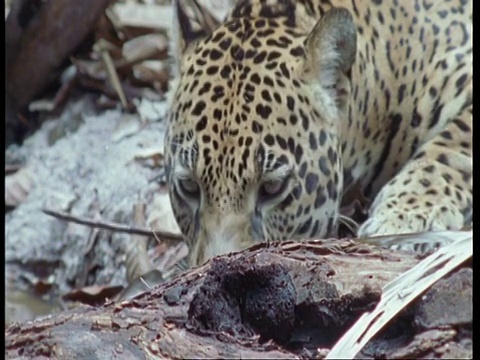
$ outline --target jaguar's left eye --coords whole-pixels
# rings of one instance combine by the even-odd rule
[[[200,194],[200,187],[198,183],[198,182],[193,179],[189,178],[185,178],[183,179],[179,179],[178,182],[179,187],[181,192],[186,196],[190,197],[191,198],[198,198]]]

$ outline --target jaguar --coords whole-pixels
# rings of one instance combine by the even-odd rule
[[[337,236],[342,198],[356,185],[372,200],[367,219],[358,229],[357,237],[453,229],[460,229],[472,221],[472,4],[470,0],[370,0],[249,0],[229,1],[232,7],[224,20],[192,0],[175,0],[171,35],[174,76],[169,94],[169,111],[165,139],[165,157],[166,173],[173,212],[189,248],[189,265],[196,266],[215,256],[244,249],[258,242]]]

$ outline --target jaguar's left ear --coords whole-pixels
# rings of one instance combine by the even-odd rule
[[[172,54],[178,67],[186,51],[191,44],[211,34],[220,24],[210,12],[198,4],[196,0],[173,0],[172,4],[173,10],[173,22],[171,30],[171,40],[170,49],[172,49]]]
[[[344,8],[332,8],[318,21],[308,36],[305,42],[305,54],[304,75],[306,79],[313,79],[323,88],[329,91],[336,89],[340,91],[340,96],[344,89],[338,89],[338,85],[343,86],[345,77],[349,72],[354,62],[357,48],[356,37],[356,27],[349,11]],[[333,94],[334,97],[338,97],[339,92]]]

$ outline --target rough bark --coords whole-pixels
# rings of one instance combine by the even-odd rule
[[[231,358],[322,358],[345,330],[365,311],[373,309],[381,295],[381,288],[388,282],[417,263],[419,259],[414,255],[386,250],[339,240],[326,241],[292,242],[258,246],[240,253],[216,258],[201,267],[194,269],[131,300],[115,303],[110,301],[98,308],[84,306],[24,324],[14,324],[6,329],[6,359],[41,357],[73,359]],[[360,356],[371,358],[456,358],[472,356],[471,333],[472,269],[465,266],[449,277],[438,282],[428,292],[400,314],[378,338],[370,342]]]

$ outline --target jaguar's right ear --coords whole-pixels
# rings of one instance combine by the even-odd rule
[[[175,60],[177,71],[184,55],[191,44],[211,34],[220,24],[208,11],[198,4],[196,0],[173,0],[172,4],[173,8],[173,25],[171,29],[171,42],[170,47]]]

